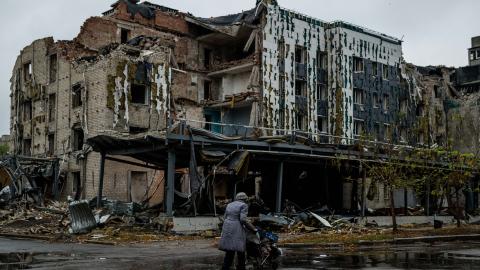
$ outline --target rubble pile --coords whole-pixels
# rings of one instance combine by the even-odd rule
[[[67,204],[58,202],[50,202],[46,203],[46,207],[39,207],[25,201],[17,201],[9,204],[7,208],[0,209],[0,233],[5,234],[34,235],[53,236],[57,238],[62,237],[68,234],[68,226],[70,225],[70,221],[68,217]]]
[[[254,54],[253,54],[241,59],[223,62],[219,61],[221,60],[215,59],[215,60],[213,64],[212,71],[216,71],[228,69],[229,68],[238,66],[251,63],[255,58]]]
[[[170,221],[159,216],[159,210],[145,209],[136,204],[105,200],[105,207],[100,209],[94,209],[92,201],[74,201],[62,203],[57,201],[47,201],[44,206],[39,206],[26,200],[18,199],[3,205],[0,209],[0,234],[7,236],[14,236],[55,240],[64,240],[88,242],[103,241],[114,243],[158,241],[164,239],[169,240],[177,237],[168,232],[173,227]]]

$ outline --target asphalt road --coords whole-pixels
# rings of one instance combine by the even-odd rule
[[[113,246],[86,244],[64,244],[25,240],[16,240],[0,238],[0,270],[7,269],[85,269],[89,270],[104,269],[197,269],[220,269],[223,253],[214,248],[213,242],[208,240],[177,242],[167,242],[144,245],[122,246]],[[463,241],[457,242],[425,244],[419,243],[407,246],[373,246],[352,250],[340,247],[330,250],[310,248],[303,248],[285,249],[282,269],[480,269],[480,242],[473,242]]]

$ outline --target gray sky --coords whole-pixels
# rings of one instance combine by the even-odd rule
[[[403,52],[406,60],[418,65],[433,65],[462,66],[467,64],[467,50],[470,46],[470,37],[480,34],[478,15],[480,8],[480,1],[476,0],[337,0],[279,0],[280,5],[326,21],[342,20],[366,27],[400,38],[404,40]],[[107,10],[114,0],[1,0],[0,19],[0,35],[2,39],[0,43],[0,134],[9,134],[10,78],[15,60],[20,50],[37,38],[52,36],[57,40],[72,39],[77,35],[83,22],[90,16],[96,16]],[[225,15],[252,8],[256,0],[148,0],[151,2],[189,12],[197,16],[204,17]]]

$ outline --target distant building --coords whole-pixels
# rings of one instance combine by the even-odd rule
[[[468,49],[469,53],[469,65],[472,66],[476,65],[480,65],[480,36],[476,36],[478,37],[473,37],[471,43],[472,44],[470,49]]]
[[[0,144],[9,145],[11,141],[11,136],[9,135],[2,135],[0,138]]]

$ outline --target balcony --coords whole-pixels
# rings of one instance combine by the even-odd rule
[[[328,82],[328,75],[327,70],[326,70],[322,68],[317,68],[317,84],[327,84]]]
[[[285,71],[285,60],[281,59],[278,61],[279,71],[280,73],[284,73]]]
[[[308,102],[307,97],[303,96],[297,96],[299,95],[295,96],[295,104],[297,111],[304,113],[307,113],[308,111]]]
[[[317,114],[320,115],[327,115],[328,111],[328,101],[324,100],[318,100],[317,103]]]
[[[295,69],[296,79],[299,80],[306,80],[307,78],[307,73],[306,64],[300,63],[296,62],[298,63],[295,63]]]
[[[367,115],[366,105],[364,104],[354,104],[354,111],[353,109],[354,115],[353,115],[355,118],[364,119],[366,118],[368,114]]]

